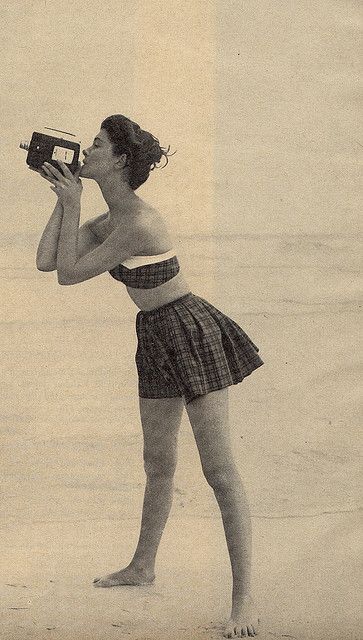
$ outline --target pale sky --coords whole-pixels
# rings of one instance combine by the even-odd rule
[[[138,193],[164,212],[176,233],[355,233],[358,228],[358,154],[362,151],[358,128],[358,40],[359,28],[358,3],[334,1],[309,2],[214,0],[170,0],[164,3],[154,0],[102,1],[10,0],[2,3],[1,13],[3,38],[1,72],[3,92],[2,103],[1,165],[3,180],[3,231],[20,232],[42,230],[53,208],[54,196],[46,183],[26,169],[25,153],[18,148],[19,141],[45,125],[77,133],[84,147],[90,143],[104,117],[113,113],[124,113],[177,152],[164,171],[155,171]],[[95,184],[84,180],[82,219],[106,210]]]

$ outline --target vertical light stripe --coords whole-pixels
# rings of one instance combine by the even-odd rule
[[[160,181],[153,178],[148,184],[148,195],[159,194],[155,201],[160,206],[166,206],[175,217],[173,223],[176,231],[182,233],[213,233],[215,225],[213,203],[214,180],[213,171],[214,162],[215,96],[214,72],[215,66],[215,1],[170,0],[166,2],[155,0],[141,0],[137,3],[135,27],[135,64],[134,69],[135,93],[135,120],[158,137],[163,146],[171,144],[173,150],[177,149],[176,155],[170,159],[167,170],[161,174],[164,188],[160,189]]]

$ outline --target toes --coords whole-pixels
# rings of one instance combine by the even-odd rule
[[[252,624],[239,627],[241,626],[227,626],[223,635],[226,638],[243,638],[254,637],[258,635],[258,633]]]
[[[103,587],[105,584],[104,580],[100,578],[96,580],[95,580],[93,584],[94,584],[95,587]]]

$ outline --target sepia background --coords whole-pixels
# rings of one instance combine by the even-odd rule
[[[160,546],[155,587],[93,590],[92,579],[128,563],[137,539],[144,485],[135,363],[135,308],[122,285],[105,274],[72,287],[59,287],[55,273],[40,273],[35,266],[36,246],[54,205],[54,195],[41,178],[28,170],[19,142],[44,126],[71,131],[88,147],[105,116],[122,112],[158,137],[161,144],[177,151],[164,170],[155,170],[137,193],[165,213],[184,272],[194,292],[208,299],[239,323],[259,347],[265,365],[230,391],[232,437],[235,454],[250,499],[254,537],[253,589],[263,622],[260,638],[359,639],[358,506],[359,343],[359,261],[358,180],[362,142],[359,127],[360,76],[358,68],[359,4],[350,0],[284,2],[279,0],[147,0],[104,1],[6,0],[2,3],[1,122],[2,228],[0,250],[1,267],[2,437],[1,573],[2,617],[0,637],[16,639],[96,640],[100,638],[211,640],[221,637],[222,622],[228,616],[231,578],[220,516],[211,491],[204,480],[190,426],[183,418],[173,509]],[[105,205],[94,183],[83,180],[82,221],[105,210]]]

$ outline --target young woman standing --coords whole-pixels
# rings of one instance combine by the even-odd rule
[[[49,182],[58,199],[53,213],[43,233],[37,252],[37,268],[43,271],[57,270],[59,285],[74,285],[107,271],[124,285],[139,310],[136,319],[138,344],[135,358],[138,374],[140,416],[144,439],[144,463],[146,482],[140,534],[136,550],[128,566],[94,581],[96,587],[148,584],[154,580],[155,558],[172,503],[174,473],[176,465],[178,431],[185,406],[196,441],[205,478],[213,490],[221,512],[231,565],[233,582],[231,615],[224,632],[224,638],[257,636],[257,615],[250,592],[252,535],[249,507],[231,448],[228,414],[228,386],[238,383],[264,363],[258,355],[259,349],[236,323],[204,299],[192,293],[181,272],[166,225],[159,212],[136,195],[135,190],[146,181],[150,172],[168,151],[161,148],[157,139],[125,116],[113,115],[105,119],[91,146],[83,152],[85,161],[74,176],[61,161],[58,170],[49,164],[43,165],[41,175]],[[108,207],[107,212],[79,226],[82,185],[80,177],[97,181]]]

